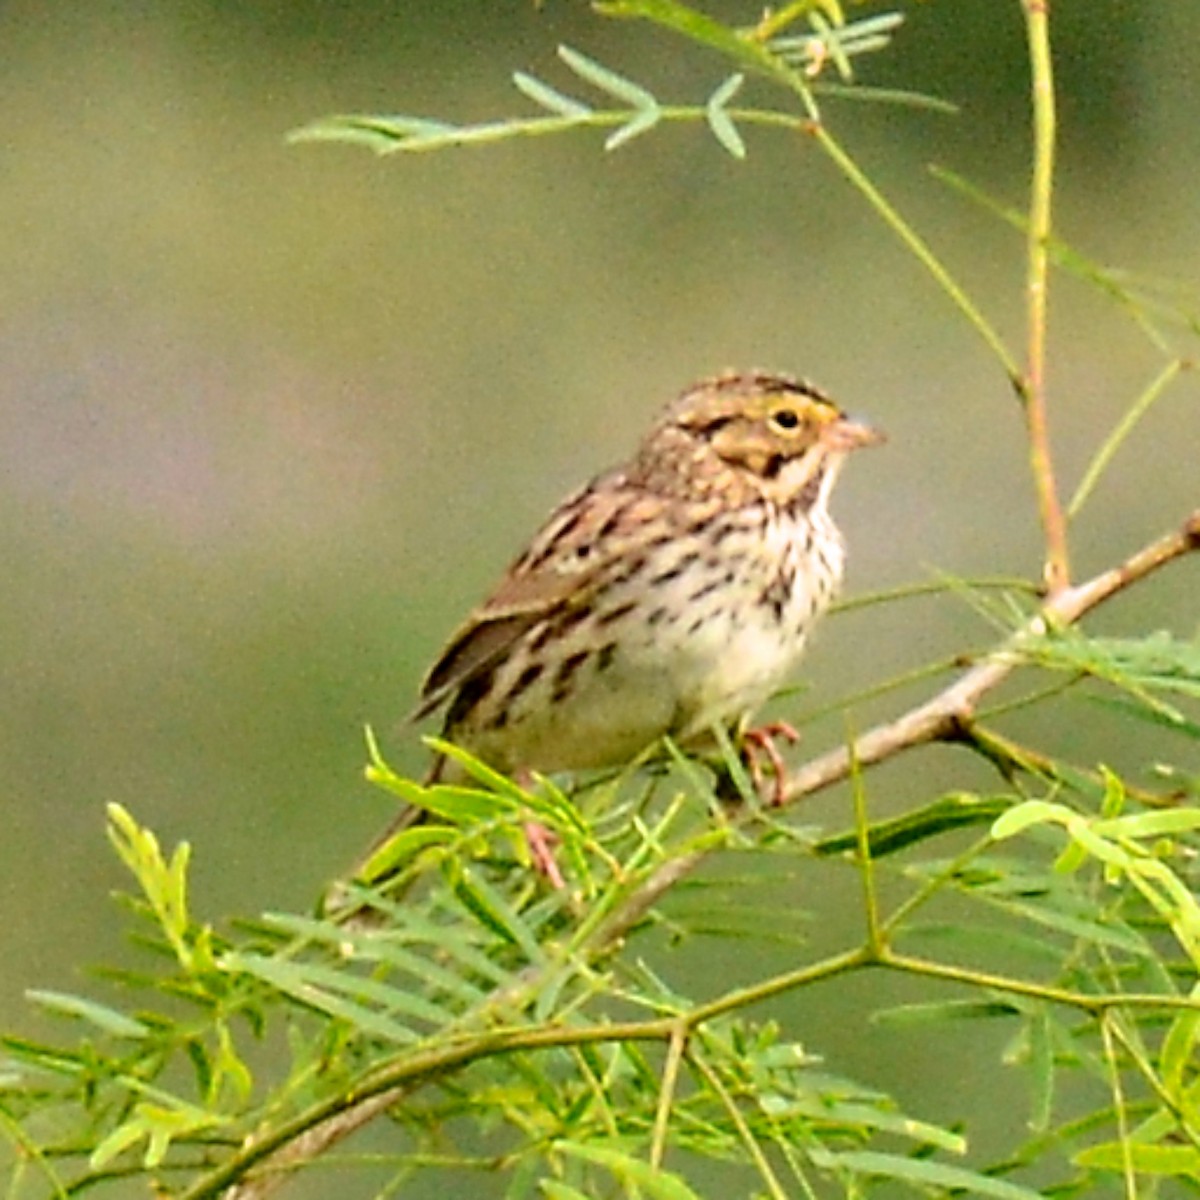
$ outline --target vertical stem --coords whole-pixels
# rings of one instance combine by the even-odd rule
[[[871,955],[878,956],[884,947],[874,874],[874,865],[870,847],[869,822],[864,785],[860,766],[855,755],[855,742],[853,736],[849,736],[847,742],[853,790],[856,838],[858,850],[860,874],[863,887],[866,924],[866,948]]]
[[[680,1068],[687,1045],[689,1030],[687,1024],[681,1021],[673,1030],[669,1042],[667,1056],[664,1066],[650,1152],[650,1165],[657,1170],[661,1169],[666,1149],[671,1113],[676,1093]]]
[[[1119,1054],[1113,1040],[1117,1029],[1116,1014],[1107,1010],[1101,1017],[1100,1027],[1110,1079],[1122,1158],[1122,1168],[1126,1200],[1135,1200],[1138,1194],[1137,1179],[1133,1165],[1127,1114],[1128,1110],[1121,1081]]]
[[[1048,432],[1045,371],[1049,250],[1056,125],[1053,69],[1049,35],[1049,0],[1022,0],[1026,21],[1031,70],[1033,121],[1033,167],[1028,228],[1027,303],[1028,336],[1027,365],[1021,390],[1029,440],[1030,464],[1036,488],[1045,543],[1044,579],[1049,592],[1053,595],[1069,585],[1069,567],[1065,518],[1056,486]]]

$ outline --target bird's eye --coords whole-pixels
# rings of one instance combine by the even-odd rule
[[[800,424],[800,417],[796,410],[789,408],[782,408],[772,413],[769,419],[772,426],[778,430],[787,431],[795,430]]]

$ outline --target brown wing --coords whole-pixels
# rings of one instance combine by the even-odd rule
[[[467,683],[490,669],[530,628],[551,614],[587,603],[607,573],[605,569],[614,556],[601,548],[614,545],[614,539],[597,536],[632,517],[638,494],[626,487],[623,475],[616,473],[598,480],[564,500],[491,595],[455,633],[429,671],[421,687],[420,702],[411,719],[418,720],[431,713]]]

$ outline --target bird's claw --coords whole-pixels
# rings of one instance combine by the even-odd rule
[[[781,806],[786,799],[787,768],[775,740],[781,737],[791,745],[799,741],[801,735],[792,725],[784,721],[776,721],[760,727],[744,731],[742,741],[746,762],[755,790],[764,795],[765,774],[760,756],[765,759],[773,777],[768,801],[771,807]]]

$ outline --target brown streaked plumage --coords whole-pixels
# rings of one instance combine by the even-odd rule
[[[705,739],[713,725],[741,726],[797,663],[809,632],[841,584],[844,561],[843,541],[827,510],[829,496],[848,452],[882,439],[871,427],[850,419],[816,387],[785,375],[732,372],[698,382],[663,410],[628,462],[598,476],[561,503],[486,599],[454,634],[423,680],[415,719],[446,707],[442,735],[503,772],[575,770],[620,765],[668,734],[684,745]],[[421,814],[402,815],[375,845]]]
[[[505,772],[527,769],[545,772],[616,765],[633,757],[665,733],[687,743],[705,735],[712,724],[745,721],[795,665],[809,631],[841,583],[843,542],[827,511],[828,497],[847,452],[880,439],[869,427],[851,420],[815,387],[781,375],[732,373],[699,382],[666,408],[627,464],[608,471],[563,501],[490,595],[453,636],[423,682],[418,718],[447,705],[444,735]]]

